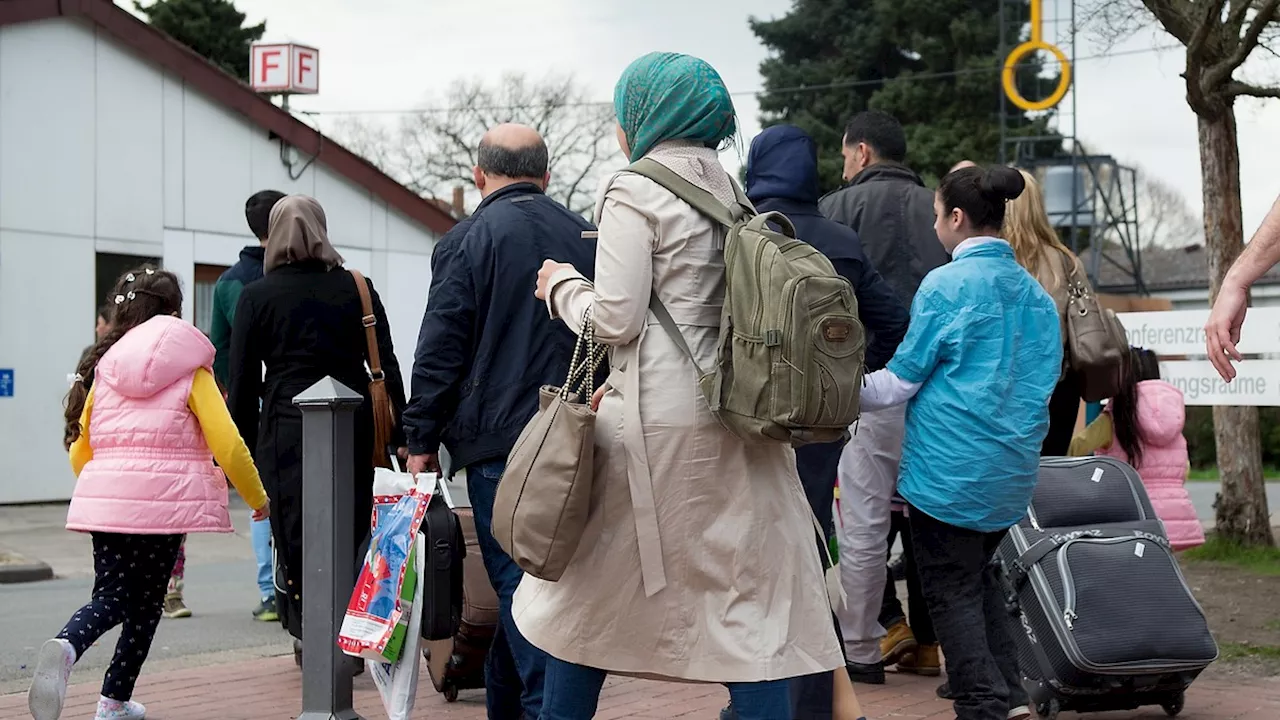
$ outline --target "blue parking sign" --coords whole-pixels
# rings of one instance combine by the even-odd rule
[[[12,397],[14,394],[14,369],[0,369],[0,397]]]

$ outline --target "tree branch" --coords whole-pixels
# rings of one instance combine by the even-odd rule
[[[1187,45],[1188,62],[1193,58],[1202,61],[1205,47],[1212,30],[1221,28],[1221,20],[1222,12],[1226,4],[1226,0],[1200,0],[1203,4],[1200,15],[1191,38]]]
[[[1244,36],[1239,39],[1232,53],[1221,62],[1215,64],[1206,71],[1204,81],[1207,89],[1214,88],[1228,81],[1234,71],[1242,65],[1257,46],[1264,31],[1271,22],[1277,19],[1277,14],[1280,9],[1280,0],[1262,0]]]
[[[1224,84],[1223,91],[1228,97],[1235,97],[1244,96],[1258,98],[1280,98],[1280,86],[1274,87],[1267,87],[1257,86],[1237,81],[1231,81]]]
[[[1186,46],[1190,47],[1194,34],[1198,27],[1191,24],[1190,14],[1192,7],[1188,0],[1173,2],[1169,0],[1142,0],[1143,5],[1152,13],[1166,31]]]

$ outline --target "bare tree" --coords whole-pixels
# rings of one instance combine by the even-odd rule
[[[1135,12],[1138,0],[1095,0],[1091,15],[1104,26],[1103,35],[1108,41],[1141,28],[1152,17],[1186,48],[1184,77],[1188,104],[1197,117],[1202,180],[1204,228],[1209,261],[1211,298],[1216,298],[1226,272],[1242,250],[1244,245],[1235,103],[1241,97],[1280,98],[1280,87],[1242,79],[1241,67],[1259,50],[1275,55],[1280,46],[1280,0],[1140,0],[1146,14]],[[1215,504],[1217,532],[1226,539],[1246,545],[1274,545],[1261,466],[1258,413],[1253,407],[1214,407],[1214,417],[1218,464],[1223,486]]]
[[[403,118],[395,127],[355,121],[342,123],[336,133],[348,146],[423,196],[447,196],[456,185],[471,187],[478,143],[485,131],[495,125],[510,122],[528,125],[540,133],[548,145],[550,181],[547,193],[578,214],[590,211],[601,174],[620,157],[614,134],[614,115],[610,105],[591,101],[584,89],[571,77],[554,77],[534,82],[519,73],[506,75],[493,86],[472,80],[457,81],[447,90],[439,109],[431,109]]]
[[[1182,248],[1203,243],[1204,237],[1203,222],[1180,191],[1167,182],[1144,172],[1139,168],[1137,189],[1138,232],[1141,247],[1145,249],[1151,247]]]

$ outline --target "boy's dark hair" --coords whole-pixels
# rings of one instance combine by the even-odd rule
[[[110,329],[86,353],[77,367],[76,374],[80,379],[73,382],[66,399],[65,414],[64,447],[69,448],[81,435],[80,420],[97,364],[108,350],[129,331],[156,316],[181,314],[183,297],[178,277],[171,272],[147,264],[120,276],[109,296],[110,315],[106,318],[111,324]]]
[[[880,160],[898,163],[905,162],[907,151],[907,142],[902,126],[892,115],[876,110],[870,110],[855,114],[845,127],[844,143],[848,148],[861,143],[869,145]]]
[[[1130,465],[1139,468],[1142,463],[1145,436],[1138,422],[1138,401],[1137,384],[1146,380],[1160,379],[1158,356],[1154,352],[1143,348],[1131,347],[1125,359],[1122,381],[1120,391],[1111,400],[1111,410],[1114,434],[1117,442],[1128,458]]]
[[[504,146],[484,140],[479,143],[477,163],[481,171],[487,174],[511,178],[543,178],[548,170],[549,158],[547,146],[540,137],[536,143],[514,148]]]
[[[940,183],[937,191],[946,212],[958,208],[964,212],[973,230],[998,233],[1002,227],[1008,201],[1017,198],[1025,189],[1025,179],[1017,169],[1005,166],[996,166],[991,168],[968,167],[946,174]]]
[[[256,193],[249,197],[245,206],[245,213],[248,224],[255,237],[264,241],[268,235],[271,210],[278,201],[286,195],[276,190],[264,190]]]

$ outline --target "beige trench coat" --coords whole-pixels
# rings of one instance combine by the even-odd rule
[[[609,383],[596,420],[595,478],[590,517],[579,550],[560,581],[551,583],[525,576],[514,599],[514,616],[519,629],[534,645],[562,660],[619,673],[690,681],[747,682],[779,679],[833,670],[843,666],[825,585],[812,516],[798,478],[793,450],[781,444],[746,444],[720,427],[696,388],[695,369],[647,310],[652,288],[667,306],[703,367],[712,365],[724,288],[720,230],[666,190],[639,175],[623,173],[613,179],[597,212],[599,235],[594,286],[573,270],[552,278],[551,310],[577,331],[586,308],[591,307],[597,340],[614,347]]]

